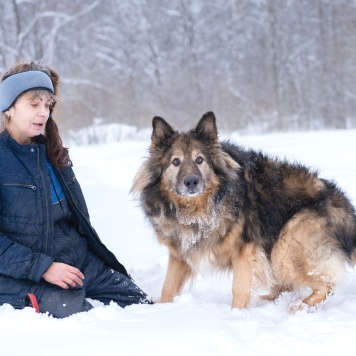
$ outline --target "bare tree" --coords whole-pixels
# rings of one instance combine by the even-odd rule
[[[160,0],[65,0],[54,2],[43,0],[10,0],[0,2],[0,68],[4,69],[20,58],[32,58],[42,60],[56,67],[62,76],[61,94],[63,103],[58,114],[63,129],[78,129],[99,120],[103,122],[118,122],[149,127],[152,116],[159,115],[167,118],[179,127],[190,127],[205,111],[214,110],[218,116],[220,128],[262,132],[286,130],[328,128],[347,128],[356,126],[356,80],[354,75],[356,64],[356,0],[229,0],[221,4],[211,0],[175,0],[168,2]]]

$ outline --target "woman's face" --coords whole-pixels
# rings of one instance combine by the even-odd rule
[[[41,134],[44,128],[50,112],[50,107],[53,101],[49,94],[45,92],[41,95],[35,98],[33,94],[29,93],[23,94],[16,102],[6,113],[10,117],[9,122],[6,128],[10,135],[20,144],[27,144],[31,143],[31,138],[32,138]]]

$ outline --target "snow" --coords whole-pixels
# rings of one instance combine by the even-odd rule
[[[353,350],[356,336],[356,272],[348,267],[345,277],[333,296],[314,313],[309,313],[303,310],[292,314],[288,313],[288,305],[301,299],[305,291],[285,293],[275,302],[258,301],[252,308],[243,310],[231,309],[231,286],[232,278],[230,274],[199,275],[195,284],[186,286],[181,296],[175,298],[173,303],[149,305],[135,305],[122,309],[116,305],[104,306],[97,302],[93,310],[60,320],[44,314],[36,314],[33,309],[15,310],[9,305],[0,306],[0,355],[115,355],[247,355],[299,355],[304,353],[318,355],[328,355],[340,353],[340,349]],[[103,240],[130,272],[138,285],[154,298],[158,298],[165,274],[168,253],[165,248],[159,245],[140,209],[129,194],[132,179],[147,153],[149,141],[134,140],[90,146],[73,146],[71,152],[74,168],[87,200],[93,225]],[[335,180],[355,205],[356,201],[356,161],[354,157],[356,142],[356,130],[242,136],[233,133],[230,137],[234,142],[253,148],[259,149],[276,156],[303,163],[313,169],[318,169],[322,177]]]

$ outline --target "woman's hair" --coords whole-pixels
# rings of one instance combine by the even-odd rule
[[[52,113],[56,103],[56,97],[58,93],[59,79],[59,75],[55,70],[48,66],[46,66],[34,61],[20,61],[3,74],[1,81],[3,81],[12,75],[28,71],[41,71],[49,75],[53,85],[54,90],[54,94],[47,91],[39,90],[35,90],[30,92],[33,96],[35,98],[42,95],[46,92],[51,97],[52,101],[50,108],[50,114],[45,126],[44,140],[46,151],[51,163],[59,167],[70,165],[68,150],[68,148],[63,147],[62,139],[61,139],[58,128],[52,117]],[[6,129],[9,118],[5,116],[2,129]]]

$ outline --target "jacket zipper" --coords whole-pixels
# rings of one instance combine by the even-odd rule
[[[20,187],[29,188],[33,190],[35,190],[38,188],[34,185],[30,184],[14,183],[4,183],[1,185],[6,186],[16,186]]]
[[[46,218],[46,239],[45,250],[44,248],[45,253],[48,253],[49,233],[49,224],[50,226],[49,219],[49,212],[48,201],[48,197],[46,193],[46,186],[43,172],[42,172],[40,164],[39,150],[37,146],[36,148],[37,152],[37,160],[38,170],[40,174],[42,182],[43,191],[44,191],[45,198]]]

